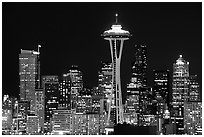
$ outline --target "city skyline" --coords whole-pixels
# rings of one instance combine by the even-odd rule
[[[201,88],[202,70],[201,64],[202,56],[201,29],[202,25],[201,16],[201,3],[122,3],[46,3],[3,3],[2,13],[3,36],[2,51],[2,74],[3,94],[9,94],[17,97],[19,93],[18,62],[18,56],[20,49],[31,50],[37,50],[37,44],[42,45],[40,57],[41,61],[41,75],[58,75],[60,76],[68,71],[72,64],[78,65],[83,74],[83,79],[85,87],[90,87],[97,86],[98,72],[100,69],[100,62],[111,62],[109,44],[103,40],[100,35],[102,34],[103,30],[107,30],[115,21],[115,13],[119,13],[118,22],[133,35],[130,40],[125,43],[122,55],[121,69],[122,91],[126,91],[126,85],[130,80],[132,59],[134,55],[134,45],[147,45],[147,69],[148,85],[152,86],[153,80],[153,69],[170,69],[170,77],[172,77],[172,65],[179,55],[183,55],[184,59],[190,62],[190,74],[197,74]],[[70,13],[74,8],[76,12],[73,14]]]
[[[200,75],[201,64],[193,62],[202,60],[202,46],[199,33],[199,16],[200,5],[195,3],[120,3],[75,3],[4,3],[3,29],[3,67],[3,82],[2,121],[2,135],[9,135],[176,135],[202,135],[202,92]],[[18,58],[18,62],[5,60],[5,57]],[[13,96],[4,87],[14,88]],[[11,52],[15,49],[16,54],[20,47],[20,52],[17,57]],[[16,44],[16,49],[13,47],[7,50],[9,44]],[[9,65],[19,66],[17,70],[10,66]],[[108,18],[113,11],[112,20]],[[15,70],[19,71],[15,78]],[[109,42],[103,43],[106,39]],[[19,80],[13,83],[12,80]],[[15,88],[18,83],[19,87]],[[28,46],[24,46],[27,42]]]

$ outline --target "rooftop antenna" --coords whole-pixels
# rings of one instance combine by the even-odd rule
[[[41,45],[38,45],[38,53],[40,53],[40,51]]]
[[[118,15],[117,13],[115,14],[116,20],[116,25],[118,22],[118,17],[117,19]]]

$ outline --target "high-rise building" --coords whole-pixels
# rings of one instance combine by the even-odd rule
[[[116,121],[114,122],[115,124],[122,123],[123,123],[123,114],[122,95],[121,87],[120,70],[120,65],[122,53],[123,45],[124,41],[129,39],[130,35],[131,34],[127,31],[122,29],[122,26],[118,24],[117,19],[117,15],[119,14],[116,14],[116,24],[112,25],[111,29],[103,32],[102,36],[103,36],[105,40],[108,40],[110,44],[111,54],[113,67],[112,74],[112,89],[111,91],[113,95],[115,92],[115,97],[110,98],[116,101],[114,105],[116,110]],[[108,113],[108,121],[110,118],[111,109]]]
[[[170,114],[171,112],[171,119],[173,123],[176,123],[177,130],[176,133],[179,134],[184,134],[184,102],[187,101],[188,94],[189,88],[188,89],[189,67],[189,62],[185,61],[182,57],[182,55],[180,55],[180,56],[173,65],[173,71],[172,88],[172,94],[171,109]]]
[[[147,85],[147,63],[147,55],[146,45],[135,45],[135,50],[134,61],[132,64],[132,75],[130,81],[131,82],[127,84],[127,95],[125,105],[126,118],[126,122],[129,123],[137,125],[139,121],[138,121],[140,110],[140,106],[141,101],[139,101],[141,97],[140,96],[142,88],[146,87]]]
[[[132,73],[131,82],[135,84],[137,88],[142,87],[148,86],[147,85],[147,49],[146,45],[135,45],[135,54],[134,58],[135,57],[134,61],[132,65]]]
[[[169,80],[169,70],[154,70],[153,74],[154,76],[153,75],[154,79],[154,85],[153,94],[158,101],[161,100],[162,100],[166,103],[170,102],[169,101],[169,87],[170,87],[169,83],[170,85]]]
[[[35,109],[36,113],[35,113],[37,117],[39,122],[38,127],[38,131],[41,133],[43,133],[44,129],[44,121],[45,117],[44,119],[45,111],[45,94],[43,89],[36,89],[35,92],[36,110]]]
[[[38,88],[40,84],[40,80],[39,76],[40,70],[39,56],[40,52],[37,52],[33,50],[32,51],[28,50],[21,50],[21,52],[19,55],[19,67],[20,85],[20,100],[26,100],[30,101],[30,107],[31,111],[29,112],[34,113],[35,111],[35,88]]]
[[[157,109],[156,113],[159,117],[159,118],[163,119],[163,116],[165,111],[166,103],[168,107],[169,105],[169,99],[170,101],[169,97],[170,93],[169,95],[169,86],[170,88],[169,81],[169,70],[154,70],[153,73],[154,82],[153,95],[157,101]]]
[[[190,75],[189,78],[189,90],[188,97],[188,101],[201,101],[200,89],[197,77],[197,75]]]
[[[14,114],[16,119],[14,122],[16,122],[13,124],[17,126],[14,127],[17,127],[13,130],[16,130],[15,134],[23,135],[27,134],[26,130],[27,122],[27,117],[30,112],[30,102],[28,101],[16,101],[14,105],[14,112],[17,114]]]
[[[198,134],[202,135],[202,132],[199,131],[202,131],[202,102],[198,102],[194,101],[195,102],[185,102],[184,105],[184,120],[185,134],[192,135],[200,135]]]
[[[71,134],[72,132],[72,114],[71,110],[68,110],[65,106],[64,108],[62,107],[58,108],[57,110],[53,110],[52,123],[52,132],[53,134],[57,134],[59,132],[63,132],[65,134]]]
[[[153,95],[152,88],[150,87],[145,87],[141,88],[139,96],[139,109],[138,124],[141,126],[147,125],[146,123],[147,119],[150,119],[154,116],[152,115],[156,115],[156,103],[155,99]]]
[[[102,92],[105,98],[108,98],[111,93],[112,85],[112,67],[111,63],[102,63],[102,67],[100,71],[98,73],[98,77],[99,91]],[[114,99],[113,102],[114,104]],[[113,94],[114,96],[114,93]]]
[[[60,89],[60,94],[64,96],[61,96],[61,100],[62,99],[60,104],[64,104],[69,107],[67,108],[76,109],[77,101],[77,96],[81,94],[82,94],[83,90],[83,84],[82,73],[79,69],[78,66],[74,65],[72,65],[71,69],[67,72],[69,73],[63,74],[63,85],[60,87],[61,91]]]
[[[139,112],[140,108],[139,106],[140,100],[139,102],[140,96],[140,92],[141,88],[136,87],[136,84],[135,84],[131,82],[130,82],[127,87],[127,95],[125,105],[125,113],[126,113],[124,117],[125,117],[125,122],[131,124],[137,125],[138,123],[138,115],[140,111]]]
[[[8,96],[10,95],[5,95],[3,96],[2,107],[2,133],[5,134],[11,134],[12,125],[13,109],[13,105],[14,101],[13,103],[14,99],[10,97]]]
[[[39,133],[39,120],[38,116],[35,115],[35,114],[31,114],[27,116],[27,120],[26,131],[28,135],[38,135]]]
[[[57,110],[59,102],[59,83],[58,76],[54,76],[54,75],[52,76],[43,76],[42,79],[43,84],[42,84],[45,95],[45,103],[44,110],[45,108],[44,121],[44,129],[45,133],[51,133],[51,120],[53,112],[53,110]]]
[[[71,79],[70,75],[66,74],[63,74],[61,80],[60,78],[59,91],[60,95],[59,100],[59,107],[65,107],[69,109],[71,109]]]
[[[109,118],[108,117],[106,123],[107,123],[111,126],[113,126],[116,120],[115,105],[115,99],[114,101],[115,96],[115,92],[112,92],[113,87],[112,80],[113,72],[113,68],[112,63],[102,63],[102,65],[101,69],[98,73],[98,77],[99,91],[101,91],[103,93],[102,98],[103,96],[106,101],[106,105],[104,106],[106,114],[107,113],[111,112],[110,113]],[[95,101],[97,104],[98,100],[93,100],[93,104]]]

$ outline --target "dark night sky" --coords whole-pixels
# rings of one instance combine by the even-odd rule
[[[82,69],[85,87],[97,86],[97,72],[100,67],[100,61],[111,61],[109,43],[100,36],[104,31],[110,28],[115,21],[114,13],[119,13],[119,22],[125,30],[129,30],[132,35],[133,35],[129,41],[125,41],[122,58],[121,71],[122,84],[125,91],[125,84],[130,80],[131,62],[133,61],[135,44],[143,44],[147,45],[148,73],[148,83],[152,87],[152,69],[169,69],[172,76],[172,66],[181,53],[186,61],[190,61],[190,74],[197,74],[201,86],[202,74],[202,3],[138,3],[133,3],[2,3],[2,30],[2,80],[3,94],[8,94],[16,96],[19,94],[18,55],[21,49],[33,49],[37,50],[37,45],[41,43],[41,71],[42,75],[56,74],[57,75],[67,72],[72,64],[78,65]]]

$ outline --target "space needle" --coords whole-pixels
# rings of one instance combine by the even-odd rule
[[[129,31],[123,30],[121,25],[118,24],[118,19],[117,21],[118,14],[115,14],[116,18],[116,21],[109,30],[105,31],[104,32],[102,35],[104,38],[104,39],[109,41],[110,45],[110,46],[112,61],[113,68],[112,73],[112,86],[111,95],[108,102],[109,102],[109,108],[108,113],[107,124],[110,120],[110,115],[111,109],[115,108],[115,117],[116,115],[115,125],[120,123],[121,124],[122,124],[124,120],[123,115],[122,95],[121,86],[120,71],[120,67],[122,52],[124,41],[129,39],[130,35]]]

